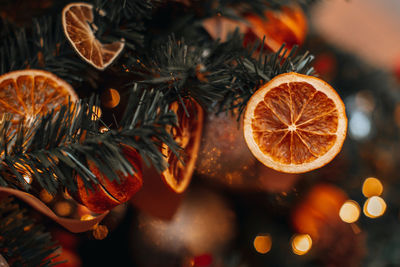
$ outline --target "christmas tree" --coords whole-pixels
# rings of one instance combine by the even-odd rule
[[[318,1],[308,0],[203,0],[97,0],[82,2],[62,0],[18,1],[0,0],[1,21],[0,34],[0,147],[1,151],[0,180],[0,266],[289,266],[395,266],[399,264],[397,239],[398,210],[396,172],[400,102],[399,84],[388,74],[333,46],[314,33],[309,34],[308,10]]]

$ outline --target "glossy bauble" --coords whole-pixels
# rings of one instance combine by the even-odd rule
[[[242,121],[237,122],[237,114],[228,114],[222,113],[218,115],[210,114],[206,117],[201,145],[197,163],[195,173],[212,184],[218,184],[235,190],[246,191],[258,191],[276,193],[289,191],[290,189],[300,176],[295,174],[288,174],[275,171],[263,165],[253,156],[245,142],[243,135],[243,130]]]
[[[123,151],[124,154],[134,168],[135,172],[134,175],[123,176],[123,174],[119,175],[120,181],[110,181],[106,175],[100,172],[100,170],[91,161],[87,162],[91,171],[97,178],[100,184],[92,184],[93,189],[86,188],[84,182],[81,177],[77,174],[77,182],[78,190],[71,195],[78,201],[92,211],[98,213],[102,213],[113,208],[114,207],[127,201],[142,187],[142,174],[141,159],[138,153],[133,149],[125,147]]]

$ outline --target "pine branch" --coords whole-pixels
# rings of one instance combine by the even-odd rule
[[[249,48],[243,48],[243,40],[237,31],[230,36],[226,42],[221,43],[217,41],[210,44],[196,44],[181,40],[176,40],[172,35],[166,45],[157,45],[139,60],[131,59],[132,68],[134,73],[143,79],[141,82],[164,92],[170,102],[190,96],[210,111],[215,111],[216,107],[219,111],[238,108],[240,116],[248,100],[258,87],[281,73],[294,72],[312,75],[314,71],[311,64],[314,57],[307,52],[302,55],[295,56],[297,49],[296,47],[289,51],[282,46],[280,50],[275,53],[260,52],[258,58],[251,56],[261,47],[260,42]]]
[[[178,147],[166,129],[168,125],[175,125],[176,117],[174,113],[169,111],[161,92],[151,92],[139,90],[137,86],[132,89],[130,103],[126,109],[124,118],[119,129],[111,129],[105,133],[99,133],[97,122],[92,121],[93,107],[98,104],[92,99],[88,102],[79,101],[76,105],[62,106],[59,111],[50,113],[38,118],[27,128],[20,126],[15,133],[10,132],[11,117],[5,118],[0,126],[0,138],[2,161],[0,168],[0,184],[28,191],[32,188],[25,180],[26,176],[31,178],[50,193],[55,193],[61,186],[66,187],[72,191],[76,190],[76,184],[74,180],[75,173],[79,174],[88,187],[99,182],[97,178],[90,170],[88,166],[88,161],[93,162],[99,170],[107,176],[111,181],[120,179],[118,173],[132,174],[136,171],[123,153],[123,146],[127,145],[137,150],[147,164],[153,164],[158,171],[162,171],[167,167],[160,148],[163,143],[167,144],[173,151],[177,151]]]
[[[213,42],[210,44],[195,44],[182,39],[177,41],[174,36],[170,37],[165,45],[159,45],[155,44],[148,54],[144,55],[138,60],[131,58],[131,64],[133,65],[132,72],[137,75],[143,80],[140,83],[146,84],[163,92],[170,102],[191,96],[204,107],[211,108],[218,101],[222,101],[225,95],[232,90],[230,86],[233,78],[232,74],[232,62],[238,53],[244,52],[242,47],[241,40],[236,32],[228,41],[223,43]]]
[[[51,240],[51,235],[44,231],[44,227],[35,223],[25,214],[25,210],[20,208],[11,198],[3,198],[0,202],[0,253],[7,261],[10,266],[30,266],[34,267],[41,266],[53,266],[57,264],[52,261],[57,256],[53,254],[58,248],[53,240]]]
[[[264,54],[262,50],[260,54],[257,58],[250,56],[255,50],[260,49],[260,45],[255,44],[250,50],[249,56],[239,57],[235,60],[237,64],[234,73],[235,81],[231,86],[236,89],[233,93],[229,93],[225,96],[224,101],[220,102],[219,111],[230,109],[238,109],[239,113],[239,119],[246,106],[247,102],[256,90],[262,85],[266,83],[276,76],[283,73],[294,72],[309,75],[315,75],[311,62],[315,57],[307,52],[296,57],[297,47],[293,47],[289,52],[284,45],[275,53]]]
[[[19,29],[8,24],[8,30],[9,34],[1,40],[0,45],[0,70],[1,74],[8,72],[12,70],[21,69],[26,68],[30,61],[32,60],[34,52],[31,43],[28,39],[25,29]]]
[[[59,14],[53,17],[46,17],[38,18],[33,20],[32,37],[31,36],[32,41],[35,45],[35,57],[31,65],[32,68],[41,68],[49,71],[64,79],[73,85],[80,84],[85,81],[89,83],[94,87],[99,76],[99,74],[97,70],[91,67],[84,60],[79,57],[65,37],[61,21],[61,15]]]
[[[6,36],[0,40],[0,75],[14,70],[30,68],[41,69],[47,70],[73,84],[79,83],[86,81],[93,85],[98,78],[98,72],[92,68],[78,56],[66,39],[63,32],[60,15],[59,14],[52,17],[44,17],[33,20],[31,27],[27,28],[20,28],[10,23],[4,22],[7,25]]]
[[[153,9],[153,1],[145,0],[94,0],[93,3],[95,12],[94,13],[94,23],[97,27],[96,35],[101,41],[106,43],[109,42],[118,41],[124,39],[126,46],[133,50],[138,46],[142,47],[144,43],[144,30],[145,30],[143,22],[151,18],[151,13]],[[99,12],[100,10],[105,13]]]
[[[107,14],[111,21],[115,21],[116,23],[120,23],[125,20],[134,20],[139,21],[143,19],[151,19],[151,13],[153,9],[155,4],[160,1],[138,0],[94,0],[94,5],[98,8],[105,10]]]

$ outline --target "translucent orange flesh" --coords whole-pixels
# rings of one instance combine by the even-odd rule
[[[57,82],[50,78],[40,75],[33,76],[29,75],[22,75],[15,79],[11,78],[3,80],[0,84],[0,113],[14,113],[13,122],[16,123],[25,117],[27,119],[31,118],[38,114],[43,114],[64,104],[67,104],[70,99],[71,93],[63,87],[59,86]]]
[[[303,82],[292,82],[282,84],[272,89],[265,95],[264,100],[257,104],[252,121],[252,127],[254,139],[258,144],[262,152],[268,155],[276,161],[285,164],[301,164],[314,161],[317,158],[325,154],[335,143],[337,137],[336,133],[338,126],[338,112],[333,101],[323,93],[317,90],[310,84]]]
[[[65,17],[67,34],[77,49],[83,57],[98,67],[102,67],[110,62],[118,52],[123,44],[120,42],[115,42],[108,44],[102,44],[94,37],[93,31],[90,25],[93,21],[92,9],[87,6],[73,6],[66,12]]]
[[[185,167],[189,165],[189,162],[195,160],[195,156],[193,150],[196,142],[199,137],[195,136],[201,134],[198,127],[201,127],[201,121],[197,118],[200,111],[195,104],[185,100],[185,105],[190,117],[188,117],[181,105],[175,102],[170,109],[174,110],[177,114],[178,120],[178,127],[174,127],[172,132],[175,140],[179,146],[183,148],[183,154],[181,158],[183,159],[184,163],[180,162],[174,153],[167,147],[167,161],[169,165],[168,169],[164,173],[170,185],[179,188],[185,181],[185,179],[190,179],[191,173],[194,170],[189,170]]]

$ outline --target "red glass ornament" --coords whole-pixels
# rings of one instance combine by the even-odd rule
[[[78,188],[77,192],[71,194],[74,198],[76,200],[92,211],[98,213],[102,213],[113,208],[114,207],[127,201],[142,187],[142,174],[141,159],[137,151],[131,148],[125,147],[123,149],[123,153],[132,165],[136,171],[133,175],[124,176],[119,174],[120,182],[115,180],[111,181],[95,166],[93,162],[87,162],[91,171],[99,180],[99,184],[92,184],[93,189],[86,188],[81,176],[77,175],[77,184]]]
[[[213,264],[213,259],[212,255],[208,254],[205,254],[201,255],[194,257],[193,262],[194,262],[194,266],[199,267],[204,267],[211,266],[212,262]]]

